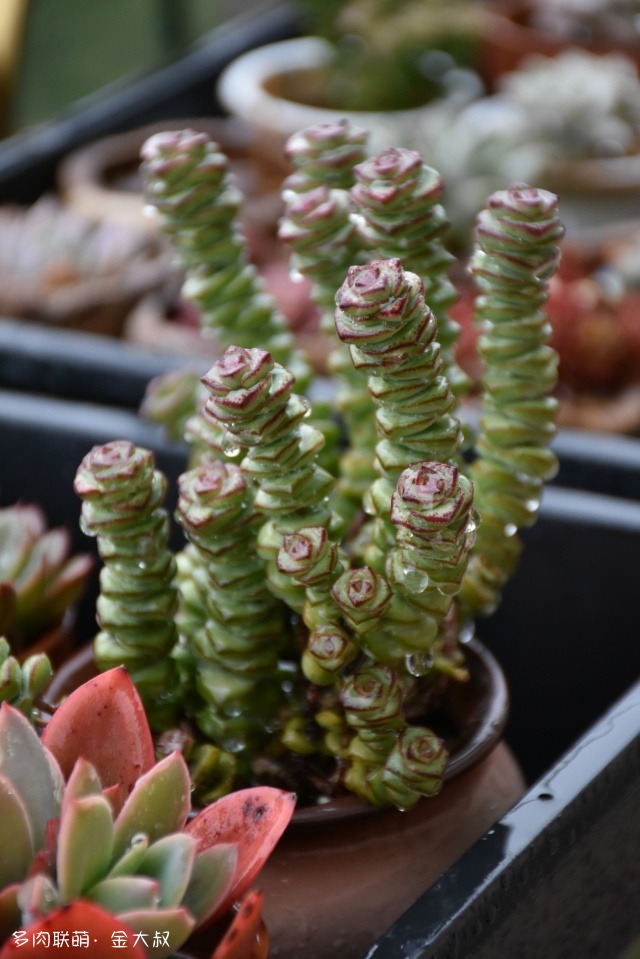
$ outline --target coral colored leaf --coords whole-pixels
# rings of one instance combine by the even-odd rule
[[[26,808],[32,830],[34,850],[42,845],[48,819],[58,818],[63,785],[60,770],[51,762],[34,729],[24,715],[4,701],[0,707],[0,774],[13,783]]]
[[[139,694],[124,667],[117,667],[103,673],[80,686],[59,706],[42,734],[42,741],[57,759],[65,776],[69,776],[78,757],[83,756],[97,769],[103,789],[121,783],[128,795],[139,777],[153,766],[155,760],[152,737]]]
[[[238,855],[236,846],[232,844],[222,843],[201,852],[196,856],[189,885],[182,902],[196,919],[198,926],[223,914],[221,906],[227,901],[234,883]]]
[[[266,786],[249,788],[232,793],[207,806],[187,824],[185,831],[196,838],[199,852],[221,842],[238,844],[238,859],[234,883],[228,896],[215,915],[219,916],[230,907],[234,901],[242,897],[256,877],[289,823],[295,807],[296,797],[293,793]]]
[[[80,897],[97,882],[105,876],[109,868],[113,848],[114,832],[111,808],[103,796],[90,795],[77,799],[65,800],[58,835],[57,858],[57,878],[61,899],[67,902]]]
[[[238,906],[231,924],[217,947],[211,955],[210,959],[255,959],[258,954],[266,956],[268,952],[267,932],[262,919],[263,894],[257,890],[251,890]]]
[[[191,808],[191,784],[188,769],[180,752],[174,751],[138,780],[117,818],[115,824],[114,855],[120,855],[124,853],[134,836],[140,833],[146,834],[152,843],[168,834],[181,831]]]
[[[0,774],[0,889],[25,878],[35,851],[33,844],[32,832],[26,807],[16,788],[10,780]]]
[[[120,959],[146,959],[147,955],[143,945],[135,942],[132,930],[122,921],[96,905],[83,901],[72,903],[57,909],[27,927],[21,940],[13,937],[5,943],[0,953],[0,959],[41,959],[50,952],[42,943],[53,940],[53,934],[57,933],[56,939],[67,933],[69,937],[69,946],[55,950],[51,948],[51,952],[59,952],[67,959],[115,959],[114,954]],[[114,942],[123,942],[125,947],[114,949]]]
[[[119,918],[137,933],[143,937],[146,942],[146,955],[151,959],[163,959],[177,950],[187,940],[193,929],[195,921],[185,908],[181,908],[175,909],[139,910],[130,910],[119,914]]]

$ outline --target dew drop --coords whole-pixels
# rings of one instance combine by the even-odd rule
[[[516,534],[518,529],[516,525],[512,523],[507,523],[504,528],[504,535],[507,537],[512,537]]]
[[[241,450],[238,444],[237,437],[227,431],[222,435],[221,444],[222,449],[227,456],[231,458],[237,457],[240,454]]]
[[[429,584],[429,577],[427,573],[412,566],[402,568],[402,580],[405,587],[408,591],[414,594],[418,594],[424,592],[427,588]]]
[[[433,667],[434,661],[433,656],[429,653],[409,653],[405,658],[405,664],[408,672],[415,677],[420,677],[428,674]]]

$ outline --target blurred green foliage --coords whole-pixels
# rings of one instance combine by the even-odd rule
[[[169,62],[184,52],[188,45],[232,16],[251,6],[251,0],[110,0],[29,0],[21,52],[11,105],[9,125],[11,131],[51,118],[74,101],[124,77],[138,75]]]

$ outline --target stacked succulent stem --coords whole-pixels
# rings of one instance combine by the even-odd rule
[[[447,314],[449,309],[457,299],[457,293],[448,276],[454,258],[443,245],[443,238],[450,226],[442,205],[443,189],[440,175],[424,163],[422,155],[416,151],[392,147],[382,151],[354,168],[355,183],[351,191],[357,213],[358,230],[363,246],[379,259],[400,258],[404,269],[417,274],[423,282],[425,298],[437,321],[437,336],[442,352],[446,375],[456,396],[469,390],[470,381],[455,361],[454,354],[460,326]]]
[[[377,517],[367,558],[371,566],[381,570],[388,549],[395,543],[395,532],[390,522],[390,504],[393,485],[406,466],[426,460],[450,461],[458,455],[462,440],[460,424],[452,412],[456,402],[444,373],[440,347],[436,340],[437,324],[423,297],[421,279],[414,274],[404,272],[399,259],[374,261],[362,267],[353,266],[337,295],[336,331],[342,341],[350,346],[353,366],[369,374],[369,391],[378,406],[376,421],[379,439],[375,449],[375,467],[380,476],[369,489],[365,509]]]
[[[238,465],[218,462],[199,467],[180,476],[176,517],[188,536],[195,554],[189,578],[201,594],[195,607],[204,611],[204,619],[188,638],[189,647],[195,658],[195,677],[197,689],[205,704],[195,716],[198,726],[209,739],[242,762],[265,746],[272,737],[277,713],[283,699],[278,672],[278,660],[286,633],[284,608],[265,585],[264,563],[256,553],[257,532],[262,519],[253,506],[252,490]]]
[[[294,359],[293,341],[282,316],[269,296],[265,294],[255,268],[248,260],[240,218],[242,195],[230,175],[228,159],[206,134],[185,130],[155,134],[145,144],[142,152],[146,202],[160,216],[164,230],[171,239],[186,274],[182,293],[199,309],[203,331],[209,330],[224,347],[232,342],[251,347],[259,336],[277,358],[289,363]]]
[[[544,312],[549,282],[560,256],[557,244],[565,232],[558,218],[556,197],[544,190],[517,186],[494,194],[478,219],[476,248],[470,267],[481,293],[476,299],[475,320],[480,331],[479,350],[486,368],[483,377],[484,407],[476,449],[478,455],[471,472],[482,523],[461,596],[462,606],[469,617],[492,612],[498,604],[503,587],[516,566],[521,546],[516,530],[531,525],[536,519],[544,481],[552,478],[557,468],[556,457],[548,447],[555,434],[554,420],[557,402],[550,394],[557,381],[557,354],[548,344],[551,330]]]
[[[318,465],[318,456],[324,443],[323,435],[315,428],[303,422],[309,412],[309,403],[293,392],[294,376],[274,361],[268,351],[230,347],[202,379],[210,395],[205,406],[205,414],[225,428],[226,434],[239,450],[246,450],[241,469],[256,489],[254,504],[266,519],[258,536],[256,551],[266,562],[265,579],[272,593],[285,601],[291,610],[300,613],[305,603],[305,586],[279,567],[278,557],[287,535],[307,526],[331,527],[333,518],[329,503],[329,495],[334,484],[334,478]],[[298,751],[307,751],[310,745],[300,733],[302,717],[293,715],[283,733],[282,742]]]
[[[344,119],[316,125],[291,137],[287,144],[286,153],[296,170],[284,183],[285,214],[279,225],[279,238],[290,246],[292,269],[308,278],[312,285],[312,299],[320,311],[320,329],[334,338],[335,295],[348,269],[360,256],[363,244],[356,226],[353,199],[349,191],[354,182],[354,167],[363,160],[367,134]],[[371,480],[371,451],[375,442],[375,429],[372,418],[372,404],[363,377],[353,368],[347,352],[338,344],[330,354],[329,367],[339,383],[336,399],[349,439],[349,449],[342,453],[339,465],[340,478],[336,494],[335,508],[348,525],[357,511],[363,492]]]
[[[156,134],[147,140],[142,149],[142,172],[148,209],[160,217],[164,231],[170,239],[186,275],[181,294],[198,308],[202,332],[211,336],[224,348],[232,343],[251,348],[258,341],[264,344],[278,360],[286,364],[293,370],[301,385],[308,380],[310,373],[306,359],[295,347],[294,340],[273,298],[265,292],[260,276],[248,257],[240,216],[243,197],[230,173],[228,159],[205,133],[184,130]],[[191,437],[196,439],[200,431],[196,425]]]
[[[361,242],[352,219],[352,203],[348,192],[354,181],[354,167],[363,160],[367,134],[345,120],[322,123],[294,135],[287,143],[286,154],[296,170],[283,184],[285,212],[279,226],[279,237],[292,248],[291,267],[312,282],[312,298],[321,311],[321,326],[327,332],[332,332],[335,293],[361,249]]]
[[[83,502],[81,524],[86,535],[97,537],[99,553],[104,565],[100,575],[100,594],[97,605],[97,618],[101,628],[94,641],[95,659],[102,671],[123,664],[128,668],[145,704],[153,729],[165,729],[176,720],[181,698],[176,665],[172,656],[178,637],[175,621],[178,597],[174,581],[177,564],[168,546],[169,522],[163,503],[166,491],[166,479],[155,469],[152,453],[125,440],[92,448],[84,458],[76,475],[74,489]]]

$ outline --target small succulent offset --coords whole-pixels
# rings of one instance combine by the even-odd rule
[[[45,945],[84,929],[94,957],[109,956],[117,945],[129,957],[162,957],[172,954],[197,930],[228,916],[234,903],[243,900],[231,937],[212,938],[208,954],[218,959],[235,953],[239,939],[254,940],[260,914],[260,894],[246,892],[286,825],[293,811],[294,795],[266,787],[233,793],[189,819],[191,785],[185,761],[177,750],[155,764],[152,739],[137,692],[124,668],[110,670],[76,690],[64,701],[39,737],[24,715],[6,702],[0,709],[0,938],[2,959],[15,955],[38,956]]]
[[[0,635],[5,634],[16,655],[60,623],[67,609],[78,600],[94,561],[88,554],[70,555],[70,534],[63,528],[49,529],[43,511],[35,504],[17,503],[0,509]]]
[[[362,132],[341,121],[305,130],[289,143],[294,172],[286,182],[281,237],[291,245],[294,268],[311,280],[314,300],[340,341],[332,361],[345,442],[333,450],[335,467],[327,467],[325,437],[293,373],[268,347],[232,343],[202,378],[206,400],[186,423],[186,437],[200,449],[196,464],[180,478],[176,518],[190,542],[174,559],[167,546],[167,515],[161,503],[164,484],[149,452],[119,440],[89,451],[75,480],[86,532],[97,536],[104,565],[95,655],[101,669],[126,663],[158,728],[175,724],[192,757],[192,777],[215,792],[263,781],[293,788],[305,803],[351,790],[370,803],[408,808],[439,790],[448,758],[447,745],[428,724],[429,709],[447,685],[467,679],[463,641],[476,617],[494,610],[519,557],[519,529],[534,523],[544,482],[557,468],[549,443],[554,434],[556,356],[550,345],[544,306],[563,231],[553,194],[521,184],[493,195],[479,219],[470,267],[480,289],[475,308],[484,368],[484,411],[476,433],[456,415],[467,384],[455,361],[457,329],[447,312],[456,296],[447,274],[451,259],[442,242],[446,226],[440,178],[415,151],[390,148],[367,160]],[[187,171],[167,214],[171,233],[197,251],[224,245],[229,226],[203,182],[218,148],[187,132],[156,137],[144,150],[148,198],[164,211],[179,171]],[[239,301],[251,295],[240,266]],[[176,210],[189,208],[182,228]]]
[[[53,676],[53,668],[48,656],[42,652],[28,656],[22,664],[12,653],[10,644],[5,637],[0,636],[0,702],[7,702],[34,722],[37,718],[38,702]]]

